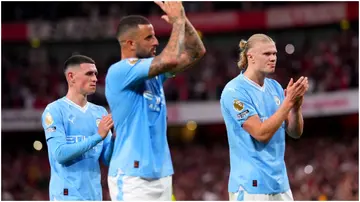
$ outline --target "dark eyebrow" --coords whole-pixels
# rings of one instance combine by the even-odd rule
[[[88,71],[84,74],[89,75],[90,75],[94,73],[96,75],[98,75],[98,71],[96,70],[90,71],[92,70]]]
[[[151,35],[146,36],[145,39],[149,39],[153,37],[152,33]]]
[[[277,54],[277,51],[266,51],[268,52],[264,52],[263,54]]]

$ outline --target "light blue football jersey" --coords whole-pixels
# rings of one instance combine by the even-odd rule
[[[116,136],[113,153],[110,164],[109,171],[109,176],[115,176],[120,171],[124,174],[130,176],[138,176],[146,178],[160,178],[174,174],[167,138],[167,115],[163,83],[167,77],[163,74],[149,79],[148,74],[153,58],[142,59],[130,58],[119,61],[109,68],[106,76],[105,93],[113,117]]]
[[[65,97],[64,97],[49,104],[44,111],[42,115],[42,125],[44,129],[48,148],[48,153],[51,170],[51,176],[49,188],[50,200],[102,200],[102,195],[101,176],[99,162],[100,156],[104,163],[108,164],[112,152],[111,131],[104,141],[98,133],[98,125],[102,117],[106,115],[107,111],[104,107],[98,106],[89,102],[83,107],[81,107]]]
[[[290,189],[284,160],[285,146],[285,121],[267,144],[258,141],[242,128],[242,124],[251,116],[258,115],[262,121],[266,120],[276,112],[284,100],[284,93],[283,89],[279,83],[272,79],[266,78],[263,86],[261,87],[242,74],[240,74],[229,82],[225,87],[222,93],[220,101],[222,114],[226,125],[230,152],[230,169],[229,184],[228,188],[229,192],[237,192],[241,187],[251,194],[272,194],[285,192]]]

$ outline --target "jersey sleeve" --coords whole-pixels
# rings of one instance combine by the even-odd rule
[[[226,110],[231,117],[232,119],[236,120],[239,125],[242,126],[245,121],[250,117],[258,114],[249,96],[246,92],[247,91],[238,91],[234,89],[225,89],[221,99],[221,103],[222,107],[226,109]]]
[[[113,136],[111,130],[110,130],[107,136],[104,140],[103,149],[101,153],[101,158],[103,162],[105,165],[109,165],[111,157],[113,151],[114,141]],[[105,108],[103,108],[104,112],[104,115],[106,115],[108,114]]]
[[[49,105],[51,106],[47,106],[42,115],[42,124],[45,134],[47,142],[50,138],[57,137],[65,137],[65,134],[64,125],[61,112],[56,106],[57,105]]]
[[[138,84],[147,79],[148,79],[148,75],[153,58],[148,58],[146,59],[125,59],[125,61],[118,64],[119,66],[112,69],[108,74],[110,78],[121,83],[123,88],[126,88],[130,86]]]

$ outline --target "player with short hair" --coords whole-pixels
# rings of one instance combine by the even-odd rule
[[[91,103],[87,101],[87,95],[93,94],[96,89],[97,76],[97,71],[94,60],[86,56],[80,55],[72,55],[65,63],[65,74],[68,85],[68,91],[66,96],[51,103],[46,107],[42,115],[42,125],[44,129],[48,148],[48,153],[51,170],[51,176],[49,188],[49,196],[50,200],[94,200],[98,201],[102,200],[102,195],[101,176],[99,162],[99,157],[108,166],[113,148],[113,142],[112,135],[110,130],[113,126],[111,114],[107,114],[106,108]]]
[[[133,15],[122,18],[118,27],[117,38],[121,47],[121,60],[110,67],[106,75],[105,93],[114,121],[114,126],[117,136],[114,147],[114,151],[110,162],[108,182],[111,200],[165,200],[170,201],[172,194],[172,182],[173,168],[166,133],[167,129],[165,97],[163,89],[163,82],[168,78],[178,72],[183,71],[201,58],[205,53],[205,48],[196,31],[187,18],[181,2],[167,1],[165,2],[156,2],[165,13],[162,18],[172,25],[172,32],[168,43],[162,52],[156,56],[156,49],[158,42],[152,24],[145,17]]]
[[[274,74],[277,57],[277,50],[274,42],[269,36],[262,34],[254,34],[247,41],[241,40],[240,45],[241,53],[238,65],[243,71],[226,85],[222,93],[220,101],[222,114],[226,125],[230,152],[230,167],[229,186],[228,188],[231,201],[254,200],[293,200],[292,194],[290,188],[284,159],[285,147],[285,130],[292,138],[298,138],[302,135],[303,129],[303,120],[301,108],[305,93],[308,88],[308,82],[306,77],[301,77],[295,84],[291,78],[284,95],[284,90],[278,82],[266,77],[273,72]]]

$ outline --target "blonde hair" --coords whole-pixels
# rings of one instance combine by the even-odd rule
[[[239,60],[237,64],[240,70],[246,69],[248,65],[247,54],[248,50],[253,47],[256,42],[274,42],[273,39],[268,36],[264,34],[254,34],[246,41],[242,39],[239,44],[240,51]]]

